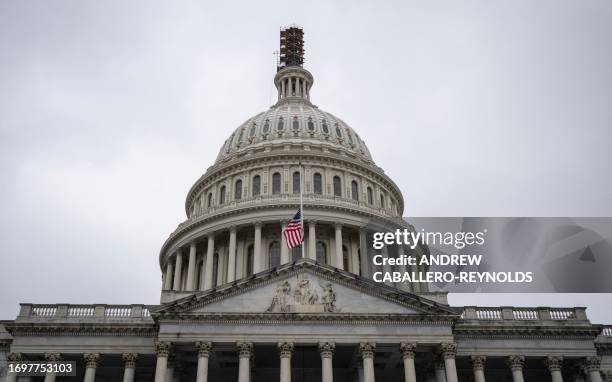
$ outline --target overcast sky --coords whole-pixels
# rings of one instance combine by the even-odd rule
[[[0,1],[0,251],[0,319],[14,319],[20,302],[51,303],[158,303],[161,277],[157,258],[161,244],[184,217],[184,198],[191,185],[213,162],[223,142],[240,123],[273,104],[273,81],[279,26],[294,23],[305,27],[306,67],[315,75],[312,102],[348,122],[367,143],[375,160],[403,191],[407,216],[612,216],[612,1],[413,1],[280,2],[42,1]],[[611,296],[468,296],[451,296],[451,303],[473,305],[587,305],[593,321],[612,323]]]

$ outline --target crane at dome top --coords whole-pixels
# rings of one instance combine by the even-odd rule
[[[302,67],[304,62],[304,51],[303,28],[293,25],[292,26],[280,28],[280,48],[279,61],[277,65],[277,71],[278,71],[286,67],[293,66]]]

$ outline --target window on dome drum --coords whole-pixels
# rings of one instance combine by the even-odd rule
[[[348,129],[347,128],[346,133],[347,137],[350,143],[352,144],[354,143],[353,140],[352,136]]]
[[[261,191],[261,177],[258,175],[257,175],[253,177],[252,182],[252,194],[253,196],[257,196],[260,195]]]
[[[342,138],[342,133],[337,123],[335,126],[335,129],[336,135],[338,138]]]
[[[313,122],[312,119],[309,118],[308,123],[308,130],[310,131],[314,131],[315,127]]]
[[[263,133],[266,134],[268,133],[270,129],[270,125],[269,120],[266,120],[263,127]]]
[[[274,241],[270,244],[269,249],[269,268],[279,267],[280,263],[280,252],[281,250],[279,241]]]
[[[250,277],[253,273],[253,265],[254,251],[254,247],[251,243],[251,245],[249,245],[247,250],[246,269],[246,275]]]
[[[313,176],[313,190],[315,194],[322,194],[322,177],[320,173],[315,173]]]
[[[235,182],[235,186],[234,197],[236,200],[240,200],[242,196],[242,180],[238,180]]]
[[[354,179],[351,183],[351,196],[353,200],[358,201],[359,199],[358,185],[356,181]]]
[[[242,129],[239,134],[237,142],[239,143],[242,142],[244,131],[244,129]]]
[[[347,247],[343,245],[342,247],[343,257],[343,266],[344,270],[349,270],[349,253]]]
[[[256,131],[256,124],[253,124],[251,128],[249,133],[249,137],[251,137],[251,138],[255,135]]]
[[[278,131],[282,131],[284,128],[284,124],[282,116],[278,121],[277,125],[277,129]]]
[[[209,193],[207,199],[207,206],[209,209],[212,205],[212,198],[213,194],[211,193]]]
[[[329,129],[327,124],[325,120],[323,120],[322,123],[322,129],[324,133],[325,134],[329,134]]]
[[[338,176],[334,176],[333,179],[333,190],[334,196],[341,196],[341,178]]]
[[[299,122],[297,117],[294,117],[293,120],[293,126],[292,126],[294,130],[298,130],[299,128]]]
[[[381,208],[385,208],[385,197],[383,193],[381,193],[380,196],[380,206]]]
[[[220,189],[219,194],[219,204],[223,204],[225,203],[225,199],[226,187],[224,186],[223,185]]]
[[[321,264],[326,264],[327,262],[327,251],[325,243],[319,240],[316,244],[316,261]]]
[[[291,251],[292,261],[296,261],[300,259],[302,256],[302,247],[300,246],[298,246],[291,249]]]
[[[272,177],[272,193],[275,194],[280,194],[281,192],[281,177],[280,173],[274,173]]]
[[[218,272],[219,258],[219,254],[215,253],[213,257],[212,274],[212,285],[213,287],[217,285],[218,283]]]
[[[293,173],[292,180],[292,185],[293,193],[295,194],[299,194],[300,192],[300,172],[297,171]]]
[[[367,187],[367,200],[368,204],[372,205],[373,203],[373,196],[371,187]]]

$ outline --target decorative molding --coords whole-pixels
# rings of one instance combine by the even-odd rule
[[[122,358],[124,362],[124,367],[127,368],[134,368],[136,367],[136,363],[139,355],[138,353],[122,353]]]
[[[404,359],[409,358],[414,359],[415,353],[417,347],[416,343],[405,342],[401,342],[399,348],[399,349],[402,354]]]
[[[332,358],[335,350],[335,343],[331,342],[320,342],[318,346],[321,357],[322,358]]]
[[[280,354],[280,358],[291,358],[293,352],[294,346],[294,344],[290,342],[280,342],[278,343],[278,347]]]
[[[486,362],[486,357],[484,356],[471,356],[470,358],[472,365],[474,371],[484,371],[485,366]]]
[[[155,337],[157,334],[157,329],[152,319],[150,324],[136,325],[126,325],[122,323],[109,324],[109,323],[100,324],[57,323],[48,323],[44,322],[36,323],[14,323],[4,325],[12,336],[94,336],[92,337],[103,336],[121,337],[125,336],[148,337]]]

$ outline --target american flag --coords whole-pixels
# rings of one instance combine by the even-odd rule
[[[301,245],[304,239],[304,232],[302,226],[301,209],[298,209],[297,212],[293,218],[287,225],[283,233],[289,248],[293,248]]]

